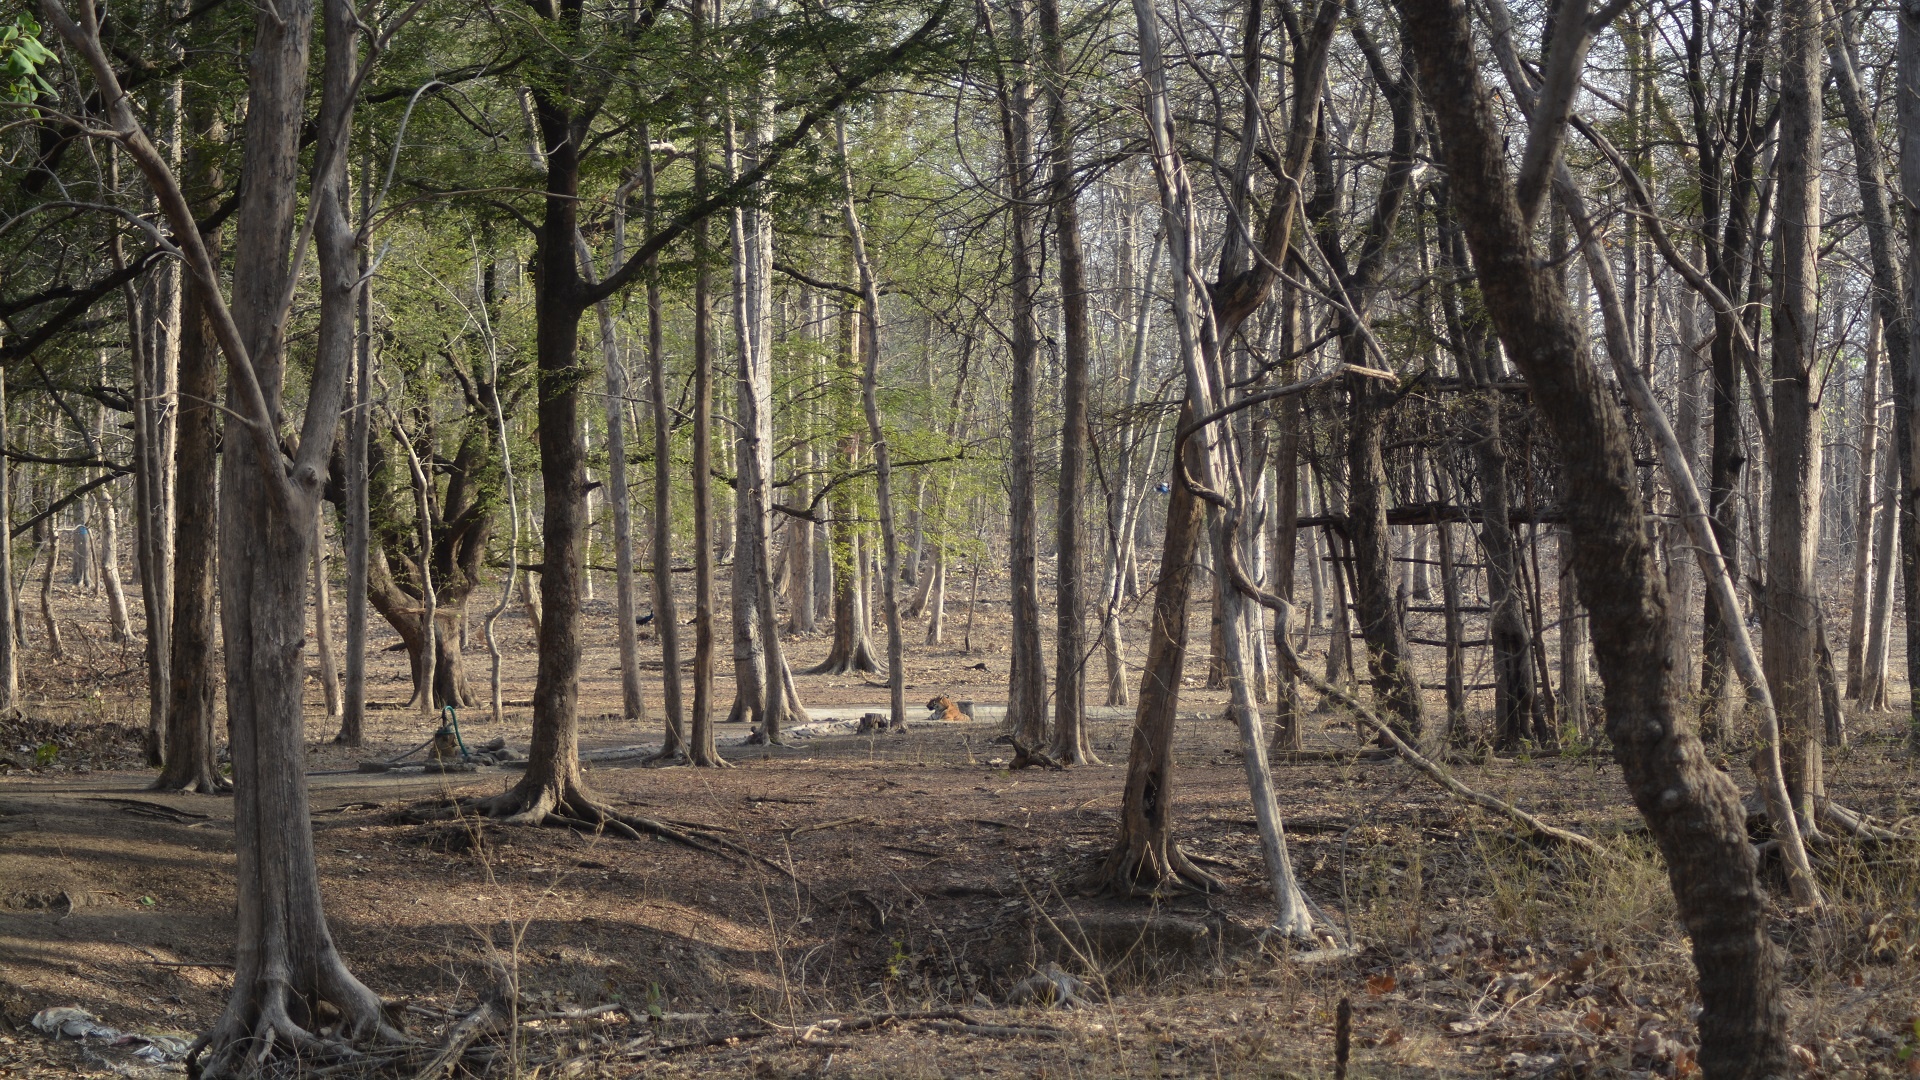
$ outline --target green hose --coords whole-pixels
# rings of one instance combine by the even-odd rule
[[[442,712],[443,720],[442,732],[450,731],[453,735],[459,748],[462,761],[470,760],[470,753],[464,742],[459,726],[456,709],[453,705],[449,704],[443,706]]]

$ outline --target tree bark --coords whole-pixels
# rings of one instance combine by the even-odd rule
[[[636,723],[648,719],[648,711],[642,693],[636,619],[630,489],[627,482],[625,424],[627,378],[610,301],[595,304],[605,369],[606,401],[607,500],[611,508],[615,559],[617,640],[621,673],[623,717]],[[610,265],[619,267],[624,261],[624,195],[616,209],[615,240]],[[583,267],[591,277],[590,254],[582,238],[580,244]]]
[[[663,741],[660,753],[664,761],[689,756],[683,697],[678,614],[672,579],[672,418],[665,373],[664,322],[657,259],[649,261],[646,283],[648,384],[652,415],[653,495],[651,550],[653,624],[662,651]],[[640,171],[645,218],[649,232],[654,231],[657,214],[656,183],[649,128],[642,126]]]
[[[219,687],[213,664],[215,640],[218,497],[216,481],[220,380],[218,348],[207,322],[206,299],[199,284],[190,278],[184,286],[179,371],[179,405],[175,448],[176,500],[172,617],[169,639],[166,759],[154,789],[219,793],[230,787],[215,765],[215,696]],[[197,201],[218,186],[208,152],[196,149],[188,154],[186,185]],[[217,231],[202,237],[208,250],[218,256],[222,237]]]
[[[1819,534],[1821,444],[1818,435],[1817,339],[1818,259],[1821,200],[1819,173],[1822,147],[1820,18],[1817,0],[1782,0],[1780,121],[1775,213],[1770,412],[1772,421],[1765,598],[1761,607],[1763,664],[1781,722],[1781,748],[1789,796],[1806,832],[1812,833],[1814,801],[1823,794],[1819,689],[1814,668],[1818,614],[1814,563]]]
[[[362,283],[357,295],[353,370],[349,376],[350,407],[346,418],[343,552],[347,563],[345,612],[346,648],[341,724],[334,741],[342,746],[357,747],[363,743],[367,694],[368,571],[371,521],[368,488],[372,363],[370,254],[363,245],[358,252],[358,270]],[[370,219],[373,191],[371,184],[371,154],[362,155],[361,218]],[[509,559],[518,562],[519,521],[510,465],[506,469],[514,546]],[[490,651],[498,654],[493,627],[498,611],[485,624]],[[496,673],[493,696],[496,724],[501,718]],[[497,370],[497,349],[491,342],[493,330],[488,322],[489,354]],[[503,423],[496,397],[493,401],[497,422]],[[510,589],[517,574],[510,571],[506,588]],[[504,589],[501,611],[507,601]],[[497,375],[490,380],[497,389]]]
[[[1868,612],[1872,605],[1875,577],[1875,549],[1879,452],[1878,423],[1880,408],[1880,382],[1881,322],[1877,315],[1871,316],[1865,366],[1860,383],[1860,433],[1855,450],[1858,460],[1852,534],[1853,558],[1850,613],[1847,640],[1846,699],[1857,700],[1861,693]],[[1841,68],[1837,63],[1835,70],[1838,77]]]
[[[1190,594],[1204,518],[1200,504],[1185,485],[1175,483],[1170,501],[1145,663],[1142,669],[1118,834],[1096,876],[1096,884],[1123,895],[1152,894],[1172,885],[1212,891],[1221,883],[1186,857],[1173,838],[1173,738],[1186,655]]]
[[[0,457],[0,714],[17,708],[19,656],[18,602],[15,591],[11,515],[11,465]],[[0,368],[0,446],[7,445],[7,404],[4,370]]]
[[[714,524],[712,504],[713,379],[712,308],[709,261],[711,256],[708,222],[704,218],[691,230],[695,263],[693,318],[694,409],[693,440],[693,502],[695,597],[695,625],[693,689],[687,732],[687,758],[695,767],[725,767],[728,763],[718,754],[713,729],[714,625]],[[694,184],[695,194],[704,194],[708,187],[708,148],[704,138],[695,141]],[[702,44],[709,12],[705,0],[694,0],[694,26]]]
[[[1076,188],[1074,134],[1065,91],[1070,77],[1058,0],[1037,0],[1036,9],[1047,91],[1047,120],[1052,152],[1048,196],[1053,221],[1063,319],[1060,456],[1057,504],[1057,559],[1054,722],[1049,755],[1064,765],[1101,764],[1089,745],[1086,727],[1086,668],[1089,655],[1086,630],[1085,553],[1089,383],[1092,348],[1085,263]]]
[[[1893,319],[1887,321],[1890,376],[1894,401],[1893,440],[1899,472],[1899,495],[1894,509],[1899,516],[1896,532],[1908,646],[1905,651],[1909,686],[1920,686],[1920,648],[1911,643],[1920,641],[1920,447],[1916,447],[1915,403],[1920,394],[1911,346],[1903,350],[1897,346],[1896,325],[1905,330],[1910,343],[1915,335],[1916,317],[1920,317],[1920,189],[1920,0],[1902,0],[1898,13],[1897,85],[1898,119],[1901,140],[1900,189],[1906,212],[1907,256],[1905,290],[1899,298]],[[1909,727],[1911,747],[1920,751],[1920,693],[1910,703]]]
[[[321,684],[326,715],[333,719],[340,719],[342,710],[335,644],[332,622],[331,590],[327,565],[327,548],[323,515],[317,513],[314,520],[313,557],[314,584],[313,589],[314,624],[319,680]]]
[[[1044,745],[1047,735],[1046,680],[1040,625],[1035,426],[1038,330],[1035,308],[1041,281],[1035,263],[1038,223],[1032,110],[1034,98],[1025,0],[1008,0],[1006,54],[1000,65],[999,109],[1007,174],[1011,252],[1009,485],[1011,618],[1010,665],[1006,727],[1029,748]]]

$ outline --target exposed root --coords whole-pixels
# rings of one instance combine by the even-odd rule
[[[231,782],[217,773],[209,777],[197,777],[181,783],[172,783],[163,778],[157,781],[147,789],[151,791],[186,794],[203,794],[213,796],[232,795],[233,787]]]
[[[564,827],[589,834],[606,832],[634,841],[650,835],[690,849],[724,858],[757,863],[793,880],[792,870],[735,842],[702,829],[683,828],[658,819],[615,811],[576,784],[568,784],[565,796],[555,793],[551,785],[539,785],[536,794],[517,788],[501,794],[469,802],[453,811],[465,810],[480,813],[502,824]]]
[[[1841,833],[1856,839],[1882,843],[1912,842],[1920,838],[1911,832],[1896,831],[1875,823],[1869,816],[1858,813],[1840,804],[1822,799],[1817,808],[1817,820],[1832,825]]]
[[[1064,770],[1065,766],[1043,749],[1026,746],[1017,739],[1010,739],[1016,753],[1008,767],[1013,771],[1037,766],[1056,771]]]
[[[1116,847],[1087,882],[1092,890],[1130,899],[1160,899],[1171,893],[1216,893],[1225,891],[1225,884],[1219,878],[1198,866],[1170,839],[1161,849],[1146,841]]]
[[[216,1027],[197,1038],[190,1048],[185,1063],[188,1075],[195,1080],[212,1080],[261,1074],[276,1059],[293,1058],[301,1068],[359,1058],[365,1045],[407,1043],[407,1037],[388,1022],[381,1000],[357,980],[331,951],[318,960],[316,995],[339,1012],[339,1020],[329,1029],[314,1028],[297,1020],[288,1005],[293,996],[285,980],[257,973],[251,980],[252,994],[238,988]]]

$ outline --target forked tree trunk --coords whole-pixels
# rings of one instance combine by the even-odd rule
[[[41,7],[68,44],[87,59],[115,129],[156,192],[217,323],[231,373],[221,472],[220,569],[229,720],[236,778],[235,823],[238,928],[232,994],[220,1021],[189,1051],[188,1071],[215,1077],[255,1071],[279,1043],[289,1056],[309,1059],[347,1043],[400,1036],[384,1022],[381,1001],[347,970],[334,948],[321,907],[308,807],[301,684],[305,575],[351,348],[354,239],[345,214],[345,150],[353,102],[356,16],[341,0],[327,2],[328,60],[319,121],[312,203],[321,281],[321,327],[300,439],[289,470],[275,432],[285,363],[282,302],[292,273],[287,254],[291,236],[312,11],[306,0],[292,0],[259,17],[251,60],[245,162],[236,230],[233,318],[218,296],[219,280],[176,181],[141,129],[98,36],[92,7],[83,8],[84,31],[52,0]],[[321,1037],[324,1009],[332,1010],[333,1036]]]
[[[1203,288],[1196,247],[1194,198],[1183,161],[1174,148],[1174,124],[1168,100],[1157,13],[1150,0],[1135,0],[1134,6],[1146,92],[1147,128],[1173,272],[1173,307],[1186,380],[1187,423],[1201,425],[1192,435],[1200,461],[1197,479],[1177,452],[1175,479],[1183,486],[1195,482],[1211,489],[1214,505],[1208,515],[1216,582],[1226,582],[1235,563],[1238,508],[1250,504],[1251,487],[1215,410],[1226,405],[1227,381],[1221,362],[1222,339],[1213,300]],[[1292,868],[1274,794],[1259,711],[1253,699],[1246,636],[1248,599],[1236,588],[1223,584],[1220,590],[1225,661],[1231,699],[1230,712],[1236,724],[1269,886],[1273,891],[1275,932],[1288,937],[1306,937],[1313,923]],[[1290,217],[1291,209],[1283,206],[1274,213]],[[1277,246],[1285,253],[1285,235]]]
[[[1725,180],[1703,154],[1699,185],[1710,228],[1724,201],[1724,216],[1717,239],[1707,245],[1707,271],[1715,287],[1728,297],[1738,296],[1759,261],[1755,251],[1761,240],[1755,221],[1755,200],[1766,167],[1760,157],[1771,124],[1763,93],[1771,68],[1768,41],[1774,2],[1751,4],[1748,22],[1740,27],[1748,60],[1742,70],[1731,122],[1725,135],[1711,129],[1709,116],[1696,116],[1696,132],[1704,145],[1731,143],[1733,153]],[[1755,364],[1749,343],[1757,330],[1757,312],[1747,315],[1716,307],[1715,328],[1710,347],[1711,417],[1708,498],[1716,540],[1734,582],[1743,580],[1740,568],[1742,498],[1738,497],[1748,466],[1739,390],[1741,366]],[[1704,607],[1699,727],[1703,738],[1710,742],[1731,730],[1738,698],[1729,651],[1730,620],[1741,615],[1723,611],[1709,593]],[[1704,35],[1706,29],[1696,23],[1695,35]]]
[[[1774,950],[1767,933],[1765,905],[1738,791],[1708,760],[1698,740],[1677,712],[1664,587],[1648,548],[1626,421],[1601,380],[1556,275],[1536,256],[1508,174],[1508,158],[1473,46],[1467,5],[1461,0],[1399,0],[1403,35],[1418,58],[1422,86],[1439,128],[1452,205],[1466,235],[1489,314],[1561,447],[1568,486],[1585,494],[1567,504],[1577,583],[1592,619],[1595,647],[1606,689],[1608,729],[1630,791],[1665,857],[1679,913],[1691,939],[1702,999],[1700,1060],[1714,1078],[1789,1074],[1787,1042]]]

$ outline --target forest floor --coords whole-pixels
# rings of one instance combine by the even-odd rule
[[[510,767],[453,775],[357,773],[359,761],[395,757],[430,735],[434,723],[407,709],[403,655],[376,650],[367,747],[342,751],[311,680],[308,719],[315,844],[330,924],[348,964],[430,1043],[506,971],[517,981],[520,1025],[462,1059],[473,1075],[777,1077],[1331,1077],[1337,1005],[1352,1003],[1352,1077],[1694,1076],[1692,968],[1662,871],[1607,753],[1588,744],[1520,757],[1481,756],[1454,765],[1464,781],[1606,842],[1618,858],[1602,863],[1533,845],[1396,762],[1367,760],[1352,725],[1330,711],[1310,716],[1312,754],[1274,766],[1296,869],[1329,926],[1325,940],[1298,946],[1260,939],[1269,908],[1235,732],[1219,715],[1224,696],[1204,690],[1206,607],[1198,604],[1177,749],[1177,832],[1182,846],[1227,883],[1223,893],[1126,902],[1090,893],[1083,884],[1115,834],[1122,768],[1008,772],[988,703],[1004,699],[1007,660],[1005,582],[986,580],[970,652],[961,650],[966,594],[949,607],[949,645],[927,648],[909,627],[909,702],[940,694],[981,702],[980,720],[864,737],[821,729],[792,749],[727,746],[731,770],[645,769],[627,748],[658,744],[659,726],[620,720],[610,604],[595,605],[582,690],[583,741],[592,786],[616,807],[717,831],[756,858],[723,857],[674,845],[464,820],[412,825],[410,811],[512,784]],[[141,1041],[51,1040],[29,1024],[43,1008],[75,1005],[122,1032],[188,1037],[218,1016],[230,980],[234,894],[230,799],[150,794],[137,752],[145,684],[137,650],[109,644],[97,598],[56,589],[69,660],[51,660],[34,624],[23,716],[0,724],[0,1076],[158,1076],[181,1068],[140,1059]],[[1816,915],[1776,902],[1771,932],[1784,951],[1794,1041],[1817,1076],[1907,1076],[1920,1035],[1920,880],[1914,850],[1820,849],[1832,906]],[[1916,812],[1911,760],[1890,717],[1864,717],[1830,763],[1829,786],[1844,803],[1891,821]],[[524,619],[507,617],[506,718],[496,726],[484,705],[462,713],[466,739],[525,747],[533,654]],[[819,718],[883,710],[884,685],[861,677],[799,676],[801,696]],[[1092,744],[1110,766],[1124,765],[1132,710],[1095,709]],[[1028,980],[1051,963],[1081,983],[1074,1008],[1048,1008]],[[789,639],[796,669],[825,655],[825,634]],[[1751,788],[1743,746],[1719,746],[1721,764]],[[385,1075],[413,1075],[417,1058],[383,1058]],[[471,674],[485,697],[487,655],[475,647]],[[1128,617],[1135,650],[1144,642],[1144,605]],[[373,650],[398,640],[376,623]]]

